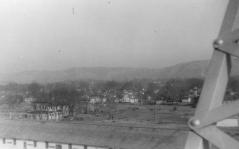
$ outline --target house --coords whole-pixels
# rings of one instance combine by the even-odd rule
[[[181,99],[180,100],[182,104],[191,104],[195,106],[197,104],[200,94],[200,89],[198,87],[194,87],[188,91],[187,95],[186,95]]]
[[[99,97],[92,97],[91,99],[90,97],[89,103],[92,104],[101,103],[102,101],[103,100]]]
[[[88,112],[95,112],[96,109],[95,104],[88,104],[87,109]]]
[[[103,98],[102,101],[102,103],[106,103],[107,102],[107,98]]]
[[[39,120],[48,120],[49,118],[49,117],[47,112],[43,112],[36,114],[36,119]]]
[[[88,110],[88,101],[86,100],[81,100],[77,102],[74,107],[74,113],[73,111],[74,115],[76,113],[87,114]]]
[[[63,105],[61,104],[55,105],[45,102],[33,102],[33,111],[29,111],[27,115],[27,118],[31,119],[42,120],[60,120],[64,118],[65,117],[70,115],[70,109],[69,105]]]
[[[158,105],[163,104],[163,100],[157,100],[156,103]]]
[[[30,104],[31,104],[31,103],[36,101],[36,98],[32,97],[26,97],[25,99],[24,97],[24,102]]]
[[[135,104],[139,103],[139,99],[137,98],[136,97],[134,92],[130,91],[124,91],[123,94],[123,98],[119,100],[121,101],[119,102],[126,103],[130,103]]]
[[[192,88],[194,89],[190,89],[189,94],[189,96],[194,97],[199,97],[200,95],[200,89],[197,87]]]
[[[37,102],[33,103],[33,105],[34,111],[38,111],[53,112],[62,112],[63,116],[68,116],[70,113],[70,107],[69,105],[59,104],[52,104],[45,102]]]
[[[115,103],[119,103],[120,102],[120,98],[119,100],[118,98],[114,100]]]
[[[94,97],[89,98],[89,103],[92,104],[99,104],[106,103],[107,99],[106,97],[101,98],[96,96]]]
[[[0,100],[5,98],[6,96],[6,92],[4,91],[0,91]]]
[[[188,96],[189,97],[185,97],[181,100],[183,104],[188,104],[192,103],[192,97]]]
[[[139,100],[136,98],[131,98],[130,101],[130,103],[135,104],[139,103]]]
[[[75,144],[61,143],[52,142],[42,141],[30,140],[26,140],[11,138],[0,138],[0,149],[87,149],[109,149],[111,148],[103,147],[94,146],[82,145]]]

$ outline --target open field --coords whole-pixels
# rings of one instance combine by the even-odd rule
[[[189,106],[171,105],[146,105],[124,104],[117,104],[109,108],[109,107],[105,106],[107,107],[102,107],[100,108],[100,112],[90,112],[87,114],[83,114],[79,112],[75,112],[73,117],[69,117],[68,119],[64,119],[63,121],[75,121],[88,122],[105,121],[109,121],[125,123],[156,124],[171,124],[171,123],[183,125],[187,123],[189,117],[193,116],[194,109]],[[26,113],[27,111],[31,110],[31,105],[23,104],[21,104],[14,108],[15,109],[10,110],[7,106],[3,105],[0,106],[0,117],[7,119],[11,118],[8,116],[9,110],[10,112],[18,114],[22,112],[22,113]]]
[[[189,106],[169,105],[144,105],[122,104],[117,104],[115,107],[110,110],[108,110],[109,112],[98,113],[82,114],[75,114],[75,115],[74,119],[80,121],[108,121],[130,123],[138,123],[143,124],[141,123],[150,124],[176,124],[185,125],[190,117],[194,114],[194,109]]]

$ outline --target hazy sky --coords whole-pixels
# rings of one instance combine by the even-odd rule
[[[228,0],[0,0],[0,73],[30,70],[38,70],[61,69],[70,67],[93,66],[108,66],[147,67],[158,68],[182,62],[204,59],[209,59],[212,52],[211,43],[217,35],[227,1]]]

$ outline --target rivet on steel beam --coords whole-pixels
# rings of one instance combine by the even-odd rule
[[[190,125],[194,127],[195,127],[200,125],[200,120],[196,119],[191,119],[189,122]]]
[[[223,44],[224,42],[222,39],[218,39],[214,41],[213,44],[214,48],[217,48]]]

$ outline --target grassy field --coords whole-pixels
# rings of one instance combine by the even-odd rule
[[[102,121],[106,120],[117,121],[132,123],[141,123],[166,124],[171,123],[182,124],[186,124],[188,120],[188,118],[192,116],[194,111],[194,109],[189,106],[167,105],[141,105],[123,104],[119,104],[114,107],[114,109],[108,110],[109,112],[100,113],[82,114],[76,114],[75,116],[76,120],[87,121]]]
[[[102,112],[90,112],[87,114],[83,114],[77,111],[74,114],[74,116],[64,120],[62,121],[85,121],[89,122],[102,121],[108,121],[119,122],[130,123],[161,124],[175,123],[178,124],[186,124],[189,118],[193,115],[194,109],[189,106],[171,105],[145,105],[123,104],[117,104],[109,108],[109,107],[105,106],[107,107],[101,106],[103,107],[99,110]],[[32,109],[31,105],[27,104],[20,104],[9,110],[9,107],[5,105],[0,105],[0,114],[12,112],[18,113],[25,112],[33,110]]]

